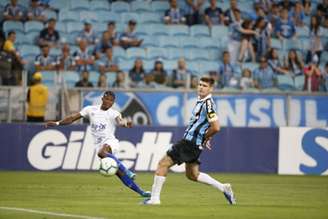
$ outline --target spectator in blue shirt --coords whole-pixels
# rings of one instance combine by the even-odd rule
[[[269,65],[269,66],[273,71],[276,74],[288,74],[288,70],[284,67],[280,61],[278,53],[275,48],[270,48],[267,55],[267,61]]]
[[[45,13],[43,7],[39,5],[39,0],[31,0],[31,3],[27,14],[28,20],[34,20],[42,22],[46,22],[47,17],[46,19]]]
[[[200,24],[201,20],[200,13],[201,8],[203,5],[205,1],[206,0],[185,0],[186,2],[186,6],[185,10],[186,14],[185,13],[186,19],[186,21],[187,25],[191,25]]]
[[[259,68],[255,69],[253,73],[254,83],[255,81],[255,87],[261,89],[271,88],[275,86],[276,84],[276,76],[272,70],[268,65],[267,59],[265,57],[261,57],[260,60],[260,64]]]
[[[180,58],[178,61],[178,67],[172,71],[172,87],[175,88],[187,88],[188,84],[188,77],[191,77],[191,72],[187,69],[185,60],[184,58]]]
[[[217,1],[215,0],[210,0],[210,7],[206,8],[204,14],[204,18],[205,22],[208,26],[210,28],[214,25],[224,24],[224,16],[223,12],[221,8],[217,7]]]
[[[230,0],[230,5],[229,9],[227,9],[224,15],[225,15],[225,24],[228,25],[237,21],[236,17],[236,13],[238,10],[240,14],[240,10],[238,8],[237,0]]]
[[[107,30],[105,31],[109,36],[110,42],[112,46],[119,46],[119,34],[116,30],[116,25],[115,21],[109,21],[107,25]]]
[[[106,49],[106,51],[105,55],[101,57],[101,58],[97,63],[99,67],[99,72],[101,73],[112,72],[116,72],[119,70],[118,66],[118,62],[116,58],[113,57],[113,53],[112,48],[111,49],[110,47]]]
[[[22,21],[23,21],[24,17],[23,17],[24,15],[22,6],[18,5],[18,0],[11,0],[10,3],[9,3],[5,6],[3,14],[4,16],[4,20]]]
[[[136,59],[133,67],[129,72],[129,76],[131,84],[129,85],[132,87],[141,87],[144,85],[144,81],[146,74],[146,73],[143,67],[143,61],[140,59]]]
[[[47,45],[43,45],[41,48],[41,54],[37,55],[35,59],[35,65],[36,71],[51,70],[55,70],[56,68],[56,60],[49,54],[50,52],[50,47]]]
[[[180,8],[178,6],[177,0],[170,0],[170,7],[167,11],[166,9],[164,19],[165,24],[185,24],[186,22],[185,12]]]
[[[79,71],[88,71],[93,70],[93,66],[95,62],[95,58],[90,52],[88,48],[88,44],[86,40],[82,39],[79,43],[79,48],[73,55],[75,59],[78,72]]]
[[[128,24],[128,26],[125,32],[121,35],[120,40],[120,45],[124,48],[126,49],[132,47],[138,47],[142,44],[143,40],[142,39],[138,39],[136,32],[136,28],[137,22],[134,20],[130,20]]]
[[[271,45],[271,32],[270,25],[266,21],[264,17],[259,17],[256,21],[255,27],[258,34],[256,37],[256,52],[257,60],[259,60],[259,58],[266,55]]]
[[[101,40],[96,45],[94,49],[93,53],[97,59],[101,58],[101,57],[105,52],[108,49],[106,48],[111,48],[113,45],[111,41],[110,35],[109,32],[105,31],[106,32],[103,32]]]
[[[303,27],[304,25],[305,14],[301,2],[296,2],[294,7],[290,14],[292,19],[293,19],[293,21],[295,25],[295,26],[299,27]]]
[[[223,54],[223,62],[224,63],[220,64],[218,71],[218,75],[216,79],[217,82],[218,80],[218,88],[225,87],[236,87],[238,82],[238,73],[236,65],[232,64],[230,60],[230,55],[228,51],[224,51]]]
[[[280,40],[289,39],[293,38],[295,36],[296,32],[295,26],[292,20],[290,18],[289,20],[288,10],[285,8],[284,8],[281,13],[281,17],[276,27],[276,33],[278,37]]]
[[[99,41],[99,40],[95,32],[93,31],[91,22],[87,21],[85,21],[84,24],[84,28],[78,35],[76,39],[77,43],[77,44],[83,39],[87,40],[88,44],[91,45],[97,44]]]
[[[57,58],[56,65],[58,70],[65,70],[63,71],[73,70],[71,71],[75,70],[76,66],[75,60],[73,56],[72,56],[70,52],[70,48],[68,44],[64,44],[62,48],[62,52]]]

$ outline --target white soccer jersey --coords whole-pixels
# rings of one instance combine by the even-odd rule
[[[91,133],[94,138],[94,142],[95,146],[99,149],[105,143],[111,146],[113,152],[117,150],[119,145],[118,139],[114,135],[116,127],[116,118],[121,116],[120,112],[117,111],[110,108],[106,111],[102,110],[100,105],[96,105],[98,106],[88,106],[83,108],[80,112],[81,116],[85,117],[83,118],[88,118],[90,122],[91,132]]]

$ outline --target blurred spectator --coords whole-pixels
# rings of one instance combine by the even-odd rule
[[[276,75],[277,74],[288,74],[288,70],[283,66],[280,60],[277,50],[273,48],[271,48],[268,52],[267,56],[267,60],[270,67]]]
[[[205,22],[208,26],[210,28],[214,25],[224,24],[224,14],[221,8],[217,7],[217,1],[215,0],[210,0],[210,7],[206,8],[204,14],[204,18]]]
[[[153,77],[153,80],[156,86],[166,86],[167,84],[167,73],[165,69],[164,68],[163,62],[159,60],[156,60],[154,64],[154,68],[152,69],[150,73]]]
[[[271,10],[268,15],[267,17],[271,26],[275,28],[275,30],[280,20],[280,10],[278,4],[273,3],[271,9]]]
[[[256,37],[256,52],[257,60],[259,60],[259,58],[266,55],[271,45],[271,30],[270,26],[263,17],[259,17],[256,21],[255,27],[258,34]]]
[[[197,89],[198,87],[199,80],[197,75],[193,75],[191,76],[190,87],[192,89]]]
[[[275,1],[269,0],[255,0],[255,3],[261,8],[262,8],[266,15],[267,14],[270,12],[270,11],[274,2]]]
[[[126,88],[124,89],[128,88],[128,86],[125,73],[122,71],[118,71],[116,74],[116,78],[112,86],[112,87],[117,88]]]
[[[328,16],[328,0],[322,0],[322,2],[317,5],[317,15],[320,17]]]
[[[27,112],[27,121],[30,122],[44,122],[45,114],[46,109],[48,101],[48,88],[44,85],[42,83],[42,74],[39,72],[37,72],[32,75],[33,81],[33,85],[28,89],[27,98],[28,107]]]
[[[297,2],[296,1],[295,6],[291,12],[291,16],[295,25],[295,26],[299,27],[303,27],[304,25],[305,14],[303,8],[303,7],[301,2]]]
[[[317,65],[318,63],[318,57],[315,55],[314,55],[311,62],[309,66],[305,67],[304,72],[305,75],[304,88],[303,90],[310,92],[315,92],[319,91],[320,84],[321,80],[321,74],[320,70]]]
[[[118,46],[120,42],[119,41],[119,35],[116,31],[116,23],[113,21],[109,21],[107,26],[107,30],[104,32],[107,32],[109,35],[110,42],[112,46]]]
[[[201,13],[200,11],[205,1],[206,0],[185,0],[186,2],[186,10],[185,8],[186,15],[185,13],[186,21],[187,25],[191,25],[200,24],[201,22],[201,18],[200,13]]]
[[[130,20],[128,24],[128,26],[125,32],[121,35],[120,40],[120,45],[124,48],[126,49],[132,47],[139,47],[142,43],[143,40],[142,39],[138,39],[136,32],[136,28],[137,22],[134,20]]]
[[[129,72],[129,76],[131,84],[131,87],[139,87],[143,85],[145,76],[145,71],[143,67],[143,61],[140,59],[136,59],[133,67]]]
[[[304,12],[306,16],[310,16],[312,12],[312,9],[311,0],[303,0],[302,2],[304,10]]]
[[[86,40],[85,39],[81,39],[79,43],[79,48],[73,55],[76,62],[78,72],[79,71],[89,71],[93,69],[93,66],[95,62],[95,57],[93,56],[92,55],[88,49],[88,45]]]
[[[276,33],[278,37],[281,41],[292,38],[296,35],[296,31],[295,26],[293,22],[289,17],[288,13],[288,9],[284,8],[281,13],[281,15],[276,27]]]
[[[218,82],[218,88],[227,87],[236,87],[238,83],[237,77],[237,73],[238,74],[236,65],[232,64],[230,59],[230,55],[228,51],[224,51],[223,54],[223,63],[219,66],[217,78],[214,80]]]
[[[190,81],[191,73],[186,67],[186,63],[184,58],[180,58],[178,61],[178,65],[177,68],[172,71],[172,87],[175,88],[188,88],[189,84],[188,85],[188,81]]]
[[[112,72],[116,72],[119,70],[118,66],[118,62],[116,58],[113,57],[113,52],[112,48],[107,48],[106,51],[105,55],[103,56],[102,57],[97,63],[99,67],[99,72],[101,73]]]
[[[248,16],[248,19],[252,20],[250,21],[255,21],[260,17],[266,17],[265,11],[264,10],[261,6],[260,4],[255,2],[254,5],[254,11],[246,12]]]
[[[318,65],[320,62],[321,55],[323,48],[323,46],[320,38],[323,34],[322,30],[320,26],[319,19],[316,15],[312,15],[314,16],[311,16],[310,24],[309,37],[309,49],[307,53],[306,62],[307,63],[309,63],[312,59],[315,54],[318,58]]]
[[[251,55],[252,62],[256,62],[256,58],[254,48],[252,43],[252,39],[255,35],[258,36],[258,34],[254,31],[252,29],[252,21],[250,20],[245,20],[241,25],[242,28],[238,30],[242,33],[242,38],[240,48],[238,60],[238,62],[243,63],[246,59],[246,55],[249,54]]]
[[[80,79],[77,83],[76,81],[75,87],[93,87],[92,81],[91,83],[89,80],[89,72],[87,71],[82,71],[81,77],[81,81]]]
[[[291,75],[291,76],[295,77],[296,76],[303,75],[303,73],[304,65],[302,60],[298,55],[295,49],[292,49],[288,52],[288,56],[286,60],[285,58],[285,67],[287,67],[288,71]]]
[[[56,25],[56,20],[53,18],[52,18],[48,20],[48,22],[47,27],[43,29],[40,33],[39,38],[39,45],[47,45],[50,47],[55,47],[59,46],[59,41],[60,37],[59,32],[55,29]]]
[[[17,51],[15,43],[16,41],[16,34],[14,31],[10,31],[3,45],[3,52],[1,56],[2,58],[2,64],[1,68],[2,74],[2,84],[5,85],[18,85],[21,83],[22,75],[22,71],[26,62],[21,56],[19,52]]]
[[[179,8],[177,0],[170,0],[170,7],[169,9],[165,11],[164,20],[165,24],[185,24],[186,22],[185,12],[180,8]]]
[[[94,49],[94,52],[93,52],[96,58],[97,59],[101,58],[102,54],[104,54],[105,53],[107,48],[112,48],[113,45],[112,45],[109,32],[107,31],[105,32],[103,32],[101,40],[99,43],[97,43]]]
[[[326,62],[325,66],[322,72],[323,82],[324,89],[327,93],[328,89],[328,62]]]
[[[27,16],[28,20],[33,20],[42,22],[46,22],[46,18],[47,19],[44,12],[44,8],[43,7],[39,5],[39,0],[31,0],[30,6],[28,10]]]
[[[254,86],[254,82],[252,77],[252,73],[250,69],[246,68],[247,69],[243,69],[242,76],[240,80],[240,84],[239,84],[241,89],[244,90],[251,88],[255,87]]]
[[[78,35],[76,39],[77,44],[83,39],[85,39],[88,43],[90,45],[98,44],[99,40],[95,32],[93,31],[91,22],[87,21],[85,21],[84,24],[84,28]]]
[[[35,67],[37,71],[54,70],[56,70],[56,60],[49,54],[50,52],[50,48],[48,45],[44,45],[40,47],[41,53],[42,54],[37,55],[35,59]]]
[[[10,0],[10,3],[9,3],[5,6],[3,14],[4,16],[4,20],[22,21],[23,21],[24,17],[22,16],[24,15],[22,6],[18,4],[18,0]]]
[[[253,73],[254,83],[255,87],[259,89],[262,89],[271,88],[275,86],[277,82],[276,75],[268,65],[267,59],[265,57],[261,57],[260,60],[260,64],[259,68],[255,69]]]
[[[291,0],[283,0],[279,2],[279,6],[281,9],[285,9],[289,11],[290,11],[294,8],[295,4],[296,3],[289,1]]]
[[[232,23],[239,22],[240,20],[240,10],[238,8],[237,0],[230,0],[230,6],[226,11],[224,14],[225,18],[225,23],[226,25],[230,25]],[[239,18],[237,21],[236,17],[236,13],[239,12]]]
[[[57,69],[60,70],[68,71],[69,70],[75,70],[76,68],[76,63],[74,58],[70,53],[70,48],[68,44],[64,44],[62,48],[62,53],[57,58],[56,65],[57,63]]]
[[[98,78],[97,87],[103,88],[107,88],[108,86],[107,80],[107,76],[104,74],[100,74]]]

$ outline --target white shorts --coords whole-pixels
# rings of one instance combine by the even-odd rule
[[[118,153],[119,149],[119,141],[116,139],[108,139],[101,142],[102,143],[95,144],[97,152],[102,148],[104,144],[106,144],[110,146],[112,151],[113,156],[114,155]]]

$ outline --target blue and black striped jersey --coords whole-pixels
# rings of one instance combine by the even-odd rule
[[[215,105],[211,95],[209,95],[203,99],[197,101],[196,105],[193,110],[192,112],[192,116],[190,120],[186,130],[183,138],[189,141],[190,141],[196,145],[200,146],[204,143],[206,131],[210,126],[210,122],[215,121],[218,119],[216,114]]]

